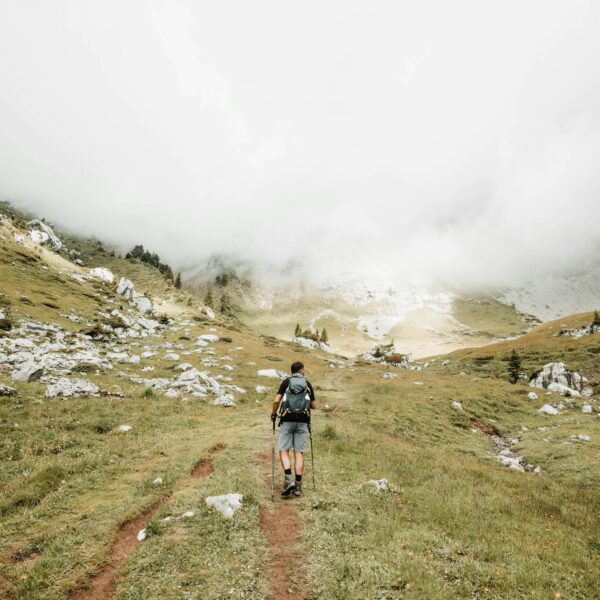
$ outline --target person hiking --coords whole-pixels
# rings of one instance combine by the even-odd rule
[[[302,496],[302,480],[307,434],[309,430],[310,410],[317,408],[313,386],[305,377],[304,364],[298,360],[291,365],[291,376],[282,380],[273,404],[271,418],[274,424],[281,403],[278,443],[281,463],[284,473],[284,482],[281,496],[288,497],[292,494],[297,497]],[[295,482],[292,477],[290,454],[292,448],[294,451]]]

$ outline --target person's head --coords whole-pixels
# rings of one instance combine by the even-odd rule
[[[298,374],[304,375],[304,366],[302,362],[298,361],[295,361],[291,366],[291,375]]]

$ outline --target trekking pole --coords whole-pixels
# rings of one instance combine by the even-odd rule
[[[310,418],[309,417],[308,426],[309,436],[310,440],[311,452],[311,466],[312,464],[311,473],[312,477],[313,489],[314,491],[316,489],[315,482],[314,455],[313,442],[312,431],[311,427]]]
[[[274,500],[274,489],[275,467],[275,419],[272,422],[272,497],[271,495],[272,503]]]

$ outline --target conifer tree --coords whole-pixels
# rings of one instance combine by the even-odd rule
[[[326,329],[324,327],[321,333],[320,340],[323,343],[327,343],[329,339],[328,336]]]
[[[600,327],[600,315],[597,310],[594,313],[594,318],[592,324],[592,326],[596,327]]]
[[[178,272],[175,281],[175,286],[177,289],[181,289],[182,285],[181,274],[179,273]]]
[[[296,326],[294,334],[294,337],[300,337],[302,333],[301,330],[299,323]]]
[[[214,309],[214,301],[212,293],[212,288],[209,288],[204,299],[204,304],[209,307]]]
[[[312,336],[312,339],[317,342],[319,341],[320,337],[319,331],[317,328]]]
[[[509,378],[510,382],[514,384],[518,381],[521,368],[521,360],[515,349],[513,349],[510,355],[508,363]]]

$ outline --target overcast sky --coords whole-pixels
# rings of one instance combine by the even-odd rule
[[[484,285],[520,283],[536,272],[556,272],[582,263],[600,249],[600,4],[596,1],[332,1],[71,0],[0,0],[0,197],[20,203],[64,227],[127,248],[141,241],[177,267],[197,264],[212,253],[228,252],[275,266],[295,257],[316,275],[367,270],[398,279],[440,279]]]

